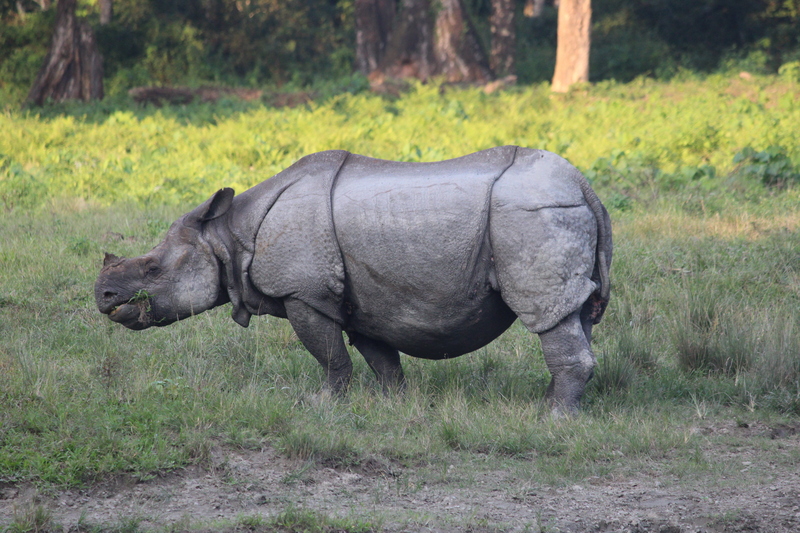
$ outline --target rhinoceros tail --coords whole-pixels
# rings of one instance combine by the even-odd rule
[[[599,289],[595,294],[600,300],[596,303],[597,311],[594,315],[595,323],[599,322],[610,297],[610,269],[613,251],[612,232],[610,218],[608,212],[583,175],[576,169],[577,179],[585,199],[596,217],[598,232],[596,254],[596,274],[599,278],[600,285]]]

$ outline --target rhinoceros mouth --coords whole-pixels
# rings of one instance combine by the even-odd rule
[[[152,307],[148,300],[140,300],[135,302],[123,304],[115,307],[108,313],[108,317],[113,321],[122,325],[130,329],[139,330],[144,329],[151,326],[153,322]]]

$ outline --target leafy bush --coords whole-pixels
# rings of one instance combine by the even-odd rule
[[[735,155],[733,160],[738,166],[733,172],[745,177],[756,179],[766,185],[776,187],[784,187],[800,182],[800,173],[786,153],[785,149],[780,146],[773,145],[762,151],[757,151],[749,146],[744,148]]]
[[[777,73],[784,79],[791,82],[800,82],[800,61],[793,61],[782,64]]]
[[[221,101],[160,108],[142,107],[120,99],[91,104],[50,105],[34,112],[10,111],[0,116],[0,188],[3,207],[41,205],[55,197],[78,197],[104,204],[126,199],[149,205],[196,203],[224,185],[241,191],[269,177],[308,153],[328,149],[344,149],[381,158],[414,161],[447,159],[505,143],[558,152],[584,171],[613,209],[625,210],[638,203],[650,205],[666,193],[685,195],[709,208],[721,198],[743,193],[755,199],[769,183],[791,185],[798,182],[791,158],[795,156],[795,133],[800,127],[800,105],[796,105],[792,85],[769,78],[762,89],[745,85],[736,77],[656,83],[641,79],[628,85],[602,84],[587,90],[585,94],[551,98],[547,86],[535,86],[487,95],[478,89],[443,88],[435,84],[418,84],[393,102],[365,91],[354,94],[336,91],[365,88],[364,77],[353,77],[346,86],[329,86],[319,100],[293,108],[274,108],[266,102]],[[755,136],[769,140],[770,145],[786,147],[759,152],[741,151]],[[726,181],[733,170],[741,178],[734,188]],[[743,154],[733,163],[737,150]]]
[[[8,208],[26,208],[34,206],[40,203],[42,199],[48,195],[47,187],[25,171],[19,163],[14,162],[11,158],[0,153],[0,204]]]
[[[31,86],[47,52],[47,48],[50,40],[55,17],[55,9],[42,13],[31,13],[26,19],[6,24],[0,18],[0,105],[5,101],[22,102]]]

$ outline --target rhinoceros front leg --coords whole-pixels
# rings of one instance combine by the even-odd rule
[[[394,391],[404,390],[406,383],[400,360],[399,352],[385,343],[356,334],[353,339],[353,343],[365,359],[373,371],[382,387],[385,394]]]
[[[352,363],[343,340],[341,326],[334,321],[298,299],[288,299],[284,301],[287,317],[298,337],[305,347],[317,360],[324,369],[327,377],[327,385],[332,392],[338,394],[345,394],[352,375]]]
[[[552,329],[539,334],[546,363],[552,377],[545,396],[556,415],[577,414],[586,383],[591,379],[596,360],[589,344],[586,330],[580,316],[580,312],[575,312],[564,319]],[[591,334],[591,325],[587,334]]]

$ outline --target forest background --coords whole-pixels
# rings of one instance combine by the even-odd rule
[[[272,86],[290,90],[316,85],[336,86],[341,90],[363,90],[368,86],[364,77],[356,74],[355,0],[181,0],[170,2],[151,0],[114,0],[111,21],[102,25],[98,0],[80,0],[76,13],[94,26],[98,47],[104,58],[105,94],[115,98],[135,86],[220,84],[255,87]],[[773,73],[800,60],[797,24],[800,20],[800,3],[796,0],[593,0],[590,81],[629,81],[641,75],[666,80],[686,71],[706,73],[721,70],[743,70],[755,74]],[[47,53],[55,20],[55,3],[48,0],[0,0],[0,101],[18,103],[24,99]],[[516,37],[515,70],[521,85],[551,80],[555,63],[557,10],[551,0],[520,0],[511,3],[515,14]],[[490,51],[491,0],[463,0],[463,6],[484,50]]]

